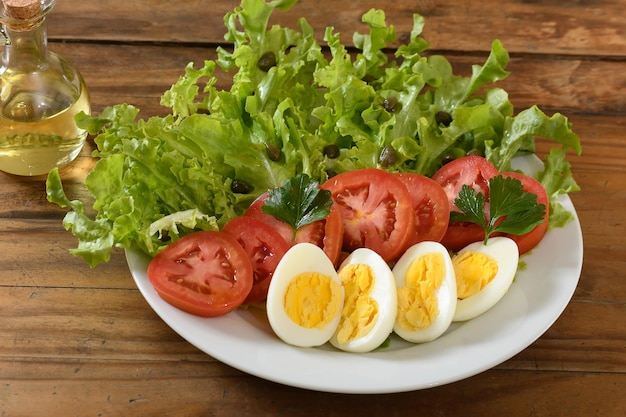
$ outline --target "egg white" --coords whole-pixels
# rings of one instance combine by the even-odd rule
[[[490,309],[505,295],[513,281],[517,270],[519,258],[519,251],[517,245],[512,239],[505,237],[493,237],[488,239],[486,246],[482,241],[473,243],[462,249],[456,256],[469,251],[482,253],[492,258],[498,265],[498,270],[494,278],[481,291],[467,298],[458,300],[454,321],[464,321],[469,320],[478,316]]]
[[[380,255],[368,248],[359,248],[354,251],[344,260],[339,269],[339,276],[341,276],[341,271],[349,265],[365,265],[370,266],[374,280],[371,290],[368,294],[360,296],[367,296],[377,304],[378,311],[373,324],[369,332],[361,337],[350,339],[343,343],[338,340],[338,336],[341,329],[341,323],[346,319],[343,315],[339,326],[330,340],[331,344],[339,349],[350,352],[366,352],[374,350],[382,344],[392,332],[397,310],[397,296],[395,279],[390,268]]]
[[[457,303],[456,282],[453,268],[450,256],[447,250],[442,244],[432,241],[425,241],[416,244],[410,247],[397,262],[393,269],[393,273],[395,277],[397,288],[406,287],[406,275],[412,263],[419,258],[429,253],[440,253],[443,257],[445,273],[441,285],[434,291],[437,299],[439,313],[428,327],[414,331],[408,330],[400,326],[396,319],[393,329],[396,334],[407,341],[415,343],[422,343],[432,341],[439,337],[449,328],[455,313]]]
[[[302,347],[310,347],[322,345],[328,341],[335,331],[339,322],[343,305],[344,292],[334,266],[322,249],[312,243],[298,243],[287,251],[277,266],[269,286],[266,304],[266,309],[268,320],[272,329],[279,338],[289,344]],[[336,315],[322,328],[307,328],[296,323],[288,316],[284,306],[285,294],[290,283],[297,275],[305,272],[315,272],[328,276],[339,285],[341,291],[338,295],[340,299],[340,304]]]

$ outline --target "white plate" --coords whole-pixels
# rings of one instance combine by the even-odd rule
[[[508,293],[495,307],[473,320],[461,324],[455,323],[439,340],[415,346],[394,337],[389,348],[365,354],[357,354],[338,351],[328,345],[318,348],[298,348],[285,344],[274,335],[262,312],[238,310],[220,318],[201,318],[182,312],[162,300],[154,290],[146,275],[149,257],[129,249],[126,253],[129,268],[140,291],[152,308],[173,330],[202,351],[222,362],[247,373],[269,380],[291,386],[321,391],[344,393],[389,393],[423,389],[457,381],[477,374],[502,363],[526,348],[544,333],[559,317],[569,302],[577,285],[582,267],[583,247],[581,228],[571,200],[563,195],[562,204],[574,214],[575,219],[564,227],[550,230],[536,249],[522,258],[528,266],[519,272]],[[526,158],[516,164],[526,172],[536,168],[535,162]]]

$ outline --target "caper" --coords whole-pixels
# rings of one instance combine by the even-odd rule
[[[383,106],[387,112],[392,113],[401,110],[402,106],[402,104],[394,97],[388,97],[383,100]]]
[[[450,125],[452,121],[452,117],[450,113],[444,111],[440,111],[435,114],[435,120],[438,124],[442,124],[446,127]]]
[[[463,157],[467,155],[466,151],[464,149],[460,148],[450,148],[447,152],[443,157],[442,160],[442,164],[444,165],[447,163],[452,161]]]
[[[260,70],[266,72],[268,72],[270,68],[274,67],[277,63],[277,59],[275,54],[271,51],[268,51],[263,54],[259,59],[257,65]]]
[[[386,145],[382,150],[379,157],[379,164],[384,168],[392,166],[396,163],[397,157],[397,153],[395,149],[390,145]]]
[[[448,163],[451,162],[456,159],[453,154],[449,153],[445,155],[444,155],[441,162],[443,166],[444,165]]]
[[[328,144],[330,145],[326,145],[323,149],[323,154],[327,157],[331,159],[335,159],[339,157],[340,155],[340,149],[337,145],[333,144]]]
[[[376,81],[376,78],[374,76],[367,74],[361,79],[365,82],[365,83],[370,84]]]
[[[247,194],[251,191],[250,188],[251,188],[249,184],[242,180],[236,179],[234,179],[231,184],[231,191],[234,193],[243,194]]]
[[[275,162],[279,161],[282,153],[280,148],[274,144],[272,143],[267,143],[265,144],[266,148],[266,151],[269,158],[271,160]]]
[[[167,242],[171,241],[171,237],[169,234],[169,230],[163,230],[161,233],[159,240],[163,242]]]

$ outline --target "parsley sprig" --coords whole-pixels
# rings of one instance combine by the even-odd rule
[[[332,202],[331,191],[318,188],[320,184],[305,174],[300,174],[285,181],[282,186],[269,191],[269,195],[261,209],[265,213],[270,214],[290,225],[293,229],[293,237],[294,241],[298,229],[303,226],[325,218],[330,213],[330,209]]]
[[[461,211],[451,212],[450,220],[456,222],[470,222],[480,225],[485,231],[485,244],[492,233],[499,232],[517,235],[521,235],[529,232],[544,220],[546,205],[537,203],[537,196],[530,192],[525,191],[520,181],[514,178],[498,175],[489,180],[489,219],[485,214],[485,206],[486,198],[484,194],[476,191],[467,185],[463,185],[454,203]]]

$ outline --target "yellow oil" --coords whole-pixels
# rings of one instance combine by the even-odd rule
[[[14,175],[32,176],[46,174],[53,168],[68,164],[77,157],[83,146],[87,132],[77,127],[74,118],[81,110],[89,115],[90,109],[88,93],[81,78],[72,80],[71,88],[49,88],[51,81],[30,76],[27,81],[24,74],[4,74],[3,76],[4,87],[9,85],[13,87],[10,95],[6,101],[3,95],[8,89],[2,89],[0,96],[2,100],[0,111],[0,170]],[[28,89],[18,87],[28,85]]]

